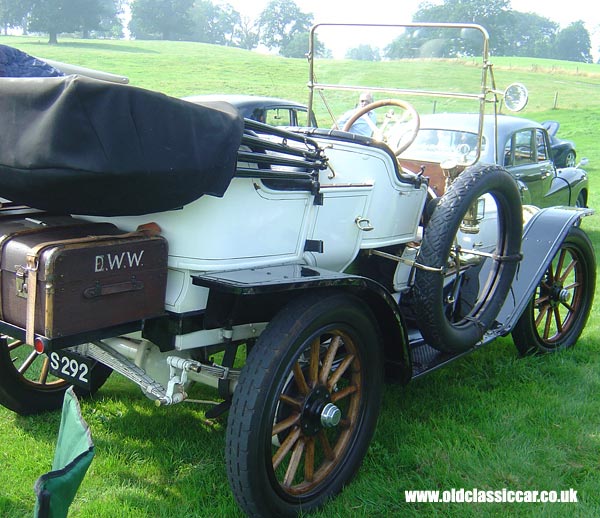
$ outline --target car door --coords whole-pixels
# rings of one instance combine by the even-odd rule
[[[555,173],[555,169],[551,159],[549,145],[546,134],[541,128],[527,128],[515,132],[506,143],[504,154],[505,159],[504,164],[514,177],[523,184],[523,202],[541,207],[550,206],[558,203],[553,196],[549,196]]]

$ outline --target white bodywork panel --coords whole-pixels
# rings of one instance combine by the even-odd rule
[[[191,275],[202,272],[222,271],[292,263],[313,265],[335,271],[343,271],[356,257],[360,250],[414,241],[418,233],[418,223],[427,195],[427,185],[416,186],[412,183],[400,181],[397,175],[393,156],[382,149],[362,143],[315,139],[325,150],[331,167],[319,173],[323,204],[315,204],[315,196],[307,191],[270,189],[261,179],[234,178],[223,197],[204,196],[181,209],[140,216],[124,216],[108,218],[84,216],[89,220],[109,221],[126,231],[135,230],[139,225],[155,222],[169,243],[169,273],[165,308],[171,311],[181,313],[203,309],[206,305],[208,290],[191,284]],[[322,243],[323,252],[304,252],[307,239]]]

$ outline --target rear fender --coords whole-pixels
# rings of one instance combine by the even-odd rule
[[[494,331],[501,335],[508,334],[512,329],[521,315],[552,260],[570,229],[580,221],[582,217],[590,215],[594,212],[589,209],[581,209],[570,207],[554,207],[541,210],[533,215],[524,228],[522,244],[522,251],[523,257],[516,274],[509,294],[496,320],[499,325]]]
[[[193,284],[210,289],[205,321],[208,327],[219,327],[228,322],[235,324],[251,322],[269,322],[279,310],[293,298],[316,292],[346,291],[362,299],[372,311],[380,330],[385,352],[387,377],[396,382],[408,383],[412,375],[412,365],[408,347],[407,326],[395,300],[385,287],[369,278],[305,265],[293,264],[231,271],[215,272],[192,276]]]

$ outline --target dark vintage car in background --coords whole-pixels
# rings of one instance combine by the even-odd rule
[[[316,127],[316,121],[313,114],[309,115],[308,108],[303,104],[288,100],[271,97],[248,95],[207,94],[185,97],[184,100],[196,103],[216,102],[214,101],[226,102],[236,107],[242,116],[242,117],[275,126],[281,126],[292,127],[296,126],[307,127]]]
[[[473,163],[494,164],[505,167],[519,183],[523,203],[544,207],[565,205],[587,207],[589,189],[587,172],[578,167],[559,168],[555,161],[551,147],[550,137],[545,127],[539,123],[519,117],[504,115],[497,116],[497,141],[495,137],[494,115],[485,115],[480,154],[477,158],[477,146],[479,115],[462,113],[441,113],[421,116],[419,134],[410,147],[399,156],[400,164],[414,172],[423,169],[424,175],[430,177],[433,190],[440,196],[444,190],[444,177],[442,169],[462,168]]]
[[[545,121],[541,123],[547,131],[550,139],[551,148],[553,157],[556,167],[574,167],[576,164],[576,160],[577,154],[574,142],[556,137],[561,124],[557,121]]]

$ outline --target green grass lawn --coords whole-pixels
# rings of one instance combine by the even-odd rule
[[[387,386],[377,432],[359,474],[343,493],[314,516],[324,517],[470,516],[600,516],[600,299],[596,301],[586,330],[574,349],[552,356],[519,359],[508,337],[406,386]],[[206,407],[187,403],[158,409],[131,383],[114,374],[93,400],[82,401],[82,413],[89,424],[97,448],[95,458],[72,507],[71,518],[146,517],[240,517],[229,489],[224,466],[225,419],[210,422],[203,418]],[[254,93],[307,101],[307,67],[304,61],[194,43],[62,40],[58,46],[47,46],[42,38],[0,37],[0,44],[12,45],[37,56],[128,75],[132,84],[178,96],[200,93]],[[537,120],[556,119],[561,122],[560,136],[576,141],[579,155],[589,157],[590,207],[596,207],[600,194],[600,66],[518,58],[498,58],[495,76],[500,86],[516,80],[527,85],[532,99],[522,115]],[[0,407],[0,518],[31,517],[34,505],[33,484],[38,476],[50,469],[60,418],[59,413],[23,418]],[[578,504],[405,504],[404,489],[450,489],[578,490]],[[596,215],[583,221],[600,258],[600,219]],[[331,73],[350,76],[353,64],[348,62]],[[191,397],[210,398],[212,393],[198,386]],[[434,71],[427,80],[435,85]]]

